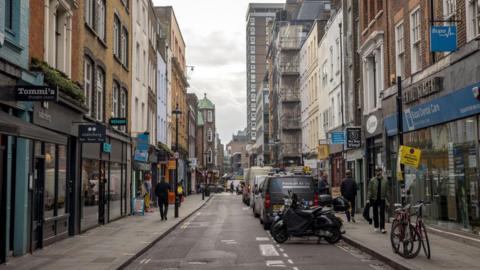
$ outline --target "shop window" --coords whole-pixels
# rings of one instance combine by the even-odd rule
[[[56,203],[57,205],[57,216],[63,215],[67,212],[66,209],[67,175],[67,151],[66,146],[62,145],[58,145],[58,166],[57,197]]]
[[[109,212],[110,210],[110,220],[118,218],[121,216],[121,200],[122,178],[122,167],[120,163],[112,162],[110,164],[110,174],[109,193],[110,207]]]
[[[56,158],[56,150],[54,144],[45,144],[45,170],[44,193],[44,218],[51,218],[55,216],[55,182],[56,174],[55,170]]]
[[[99,161],[97,160],[83,159],[82,164],[82,200],[81,223],[81,229],[84,230],[96,226],[98,223],[98,217],[99,189]]]

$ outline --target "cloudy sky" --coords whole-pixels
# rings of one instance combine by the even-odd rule
[[[155,6],[173,6],[178,21],[187,46],[187,65],[195,65],[194,72],[190,74],[191,79],[189,91],[196,93],[199,98],[203,98],[203,94],[207,93],[208,97],[216,104],[217,128],[223,144],[228,143],[231,139],[232,134],[246,126],[246,120],[245,35],[246,12],[249,2],[285,2],[285,0],[256,0],[252,1],[246,0],[153,0]]]

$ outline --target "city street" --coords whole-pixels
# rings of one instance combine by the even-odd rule
[[[290,240],[281,245],[276,244],[267,231],[264,231],[258,220],[252,216],[251,208],[245,206],[241,201],[241,197],[227,193],[215,195],[206,206],[187,220],[149,250],[130,264],[126,269],[269,269],[275,268],[292,269],[346,269],[350,270],[359,269],[390,269],[390,268],[342,242],[337,245],[330,245],[324,242],[318,245],[315,240]]]

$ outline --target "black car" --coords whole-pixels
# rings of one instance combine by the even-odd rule
[[[284,206],[284,199],[288,194],[289,191],[293,192],[298,195],[299,202],[305,203],[309,206],[318,206],[319,202],[319,197],[316,191],[313,177],[306,175],[275,175],[271,176],[268,176],[262,184],[259,191],[260,199],[260,223],[264,224],[264,229],[269,229],[269,228],[273,221],[273,213],[279,211]]]

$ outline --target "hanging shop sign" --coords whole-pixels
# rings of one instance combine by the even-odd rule
[[[343,131],[335,131],[330,133],[329,132],[330,140],[331,144],[345,144],[345,132]]]
[[[137,161],[144,162],[148,162],[149,140],[149,134],[147,133],[142,133],[137,135],[137,142],[136,149],[134,155],[134,160]]]
[[[451,52],[457,50],[457,30],[456,26],[451,25],[449,26],[431,26],[430,31],[430,44],[431,52]]]
[[[127,119],[125,118],[110,118],[109,123],[112,126],[126,126],[127,124]]]
[[[112,145],[108,143],[103,143],[103,147],[102,148],[104,149],[102,149],[104,153],[111,153],[112,147]]]
[[[421,150],[416,148],[406,146],[402,145],[401,147],[400,145],[399,153],[400,163],[409,166],[416,168],[418,168],[420,162],[421,154]]]
[[[101,143],[105,142],[106,136],[106,130],[105,126],[97,124],[88,124],[84,125],[79,125],[79,129],[78,136],[79,141],[83,143]]]
[[[376,116],[374,115],[370,115],[367,120],[366,125],[366,129],[368,133],[372,135],[376,132],[378,125],[378,120]]]
[[[361,146],[361,128],[359,127],[350,127],[346,129],[346,140],[347,148],[355,149],[356,148],[360,148]]]
[[[17,86],[15,87],[16,95],[16,100],[19,101],[56,101],[57,99],[58,89],[49,87],[47,86]]]
[[[318,154],[317,157],[319,160],[323,160],[328,159],[329,155],[329,149],[328,144],[319,144],[317,150]]]

